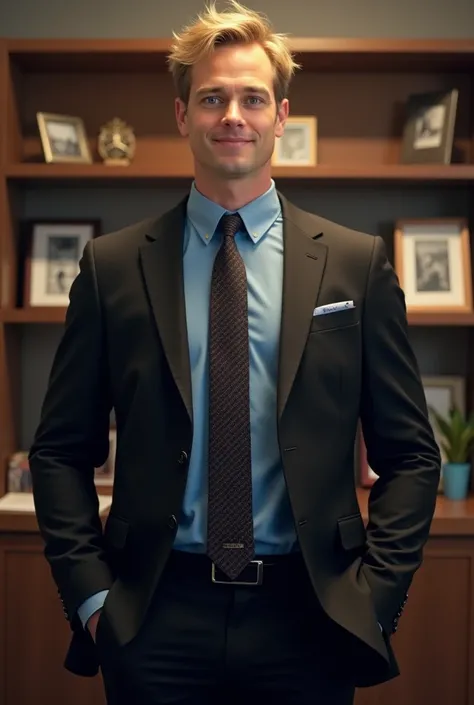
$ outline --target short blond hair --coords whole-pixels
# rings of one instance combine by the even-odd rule
[[[174,39],[168,58],[169,68],[172,74],[178,96],[187,104],[189,99],[191,83],[191,71],[194,64],[208,56],[219,46],[231,44],[260,44],[269,58],[274,69],[274,87],[276,102],[280,102],[287,96],[291,79],[295,70],[300,67],[294,60],[286,39],[286,35],[274,32],[269,20],[266,16],[242,5],[235,0],[231,0],[229,9],[222,11],[217,10],[214,2],[207,6],[204,12],[198,15],[194,22],[186,27],[178,34],[173,32]]]

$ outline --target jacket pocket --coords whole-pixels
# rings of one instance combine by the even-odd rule
[[[366,543],[366,531],[362,517],[359,513],[337,519],[340,540],[343,547],[347,551],[364,547]]]
[[[121,550],[125,546],[130,527],[129,523],[125,520],[112,514],[109,514],[104,530],[104,538],[106,546],[115,550]]]
[[[310,331],[311,333],[315,333],[327,331],[357,325],[359,322],[359,312],[357,308],[350,309],[345,309],[326,314],[313,316]]]

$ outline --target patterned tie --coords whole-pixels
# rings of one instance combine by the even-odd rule
[[[211,284],[210,313],[209,446],[208,544],[207,552],[212,561],[233,581],[254,557],[249,388],[249,355],[247,285],[245,266],[236,246],[234,235],[244,226],[239,214],[223,215],[219,225],[225,237],[215,259]]]

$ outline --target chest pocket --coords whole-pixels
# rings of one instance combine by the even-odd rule
[[[351,308],[320,315],[313,316],[310,330],[310,334],[330,331],[357,325],[359,324],[359,313],[357,308]]]

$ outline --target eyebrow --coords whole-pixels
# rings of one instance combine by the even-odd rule
[[[221,94],[226,92],[225,87],[205,86],[196,91],[196,96],[200,96],[204,94]],[[244,86],[242,90],[245,93],[258,93],[266,95],[267,97],[271,97],[270,93],[266,87],[257,85],[251,85],[249,86]]]

